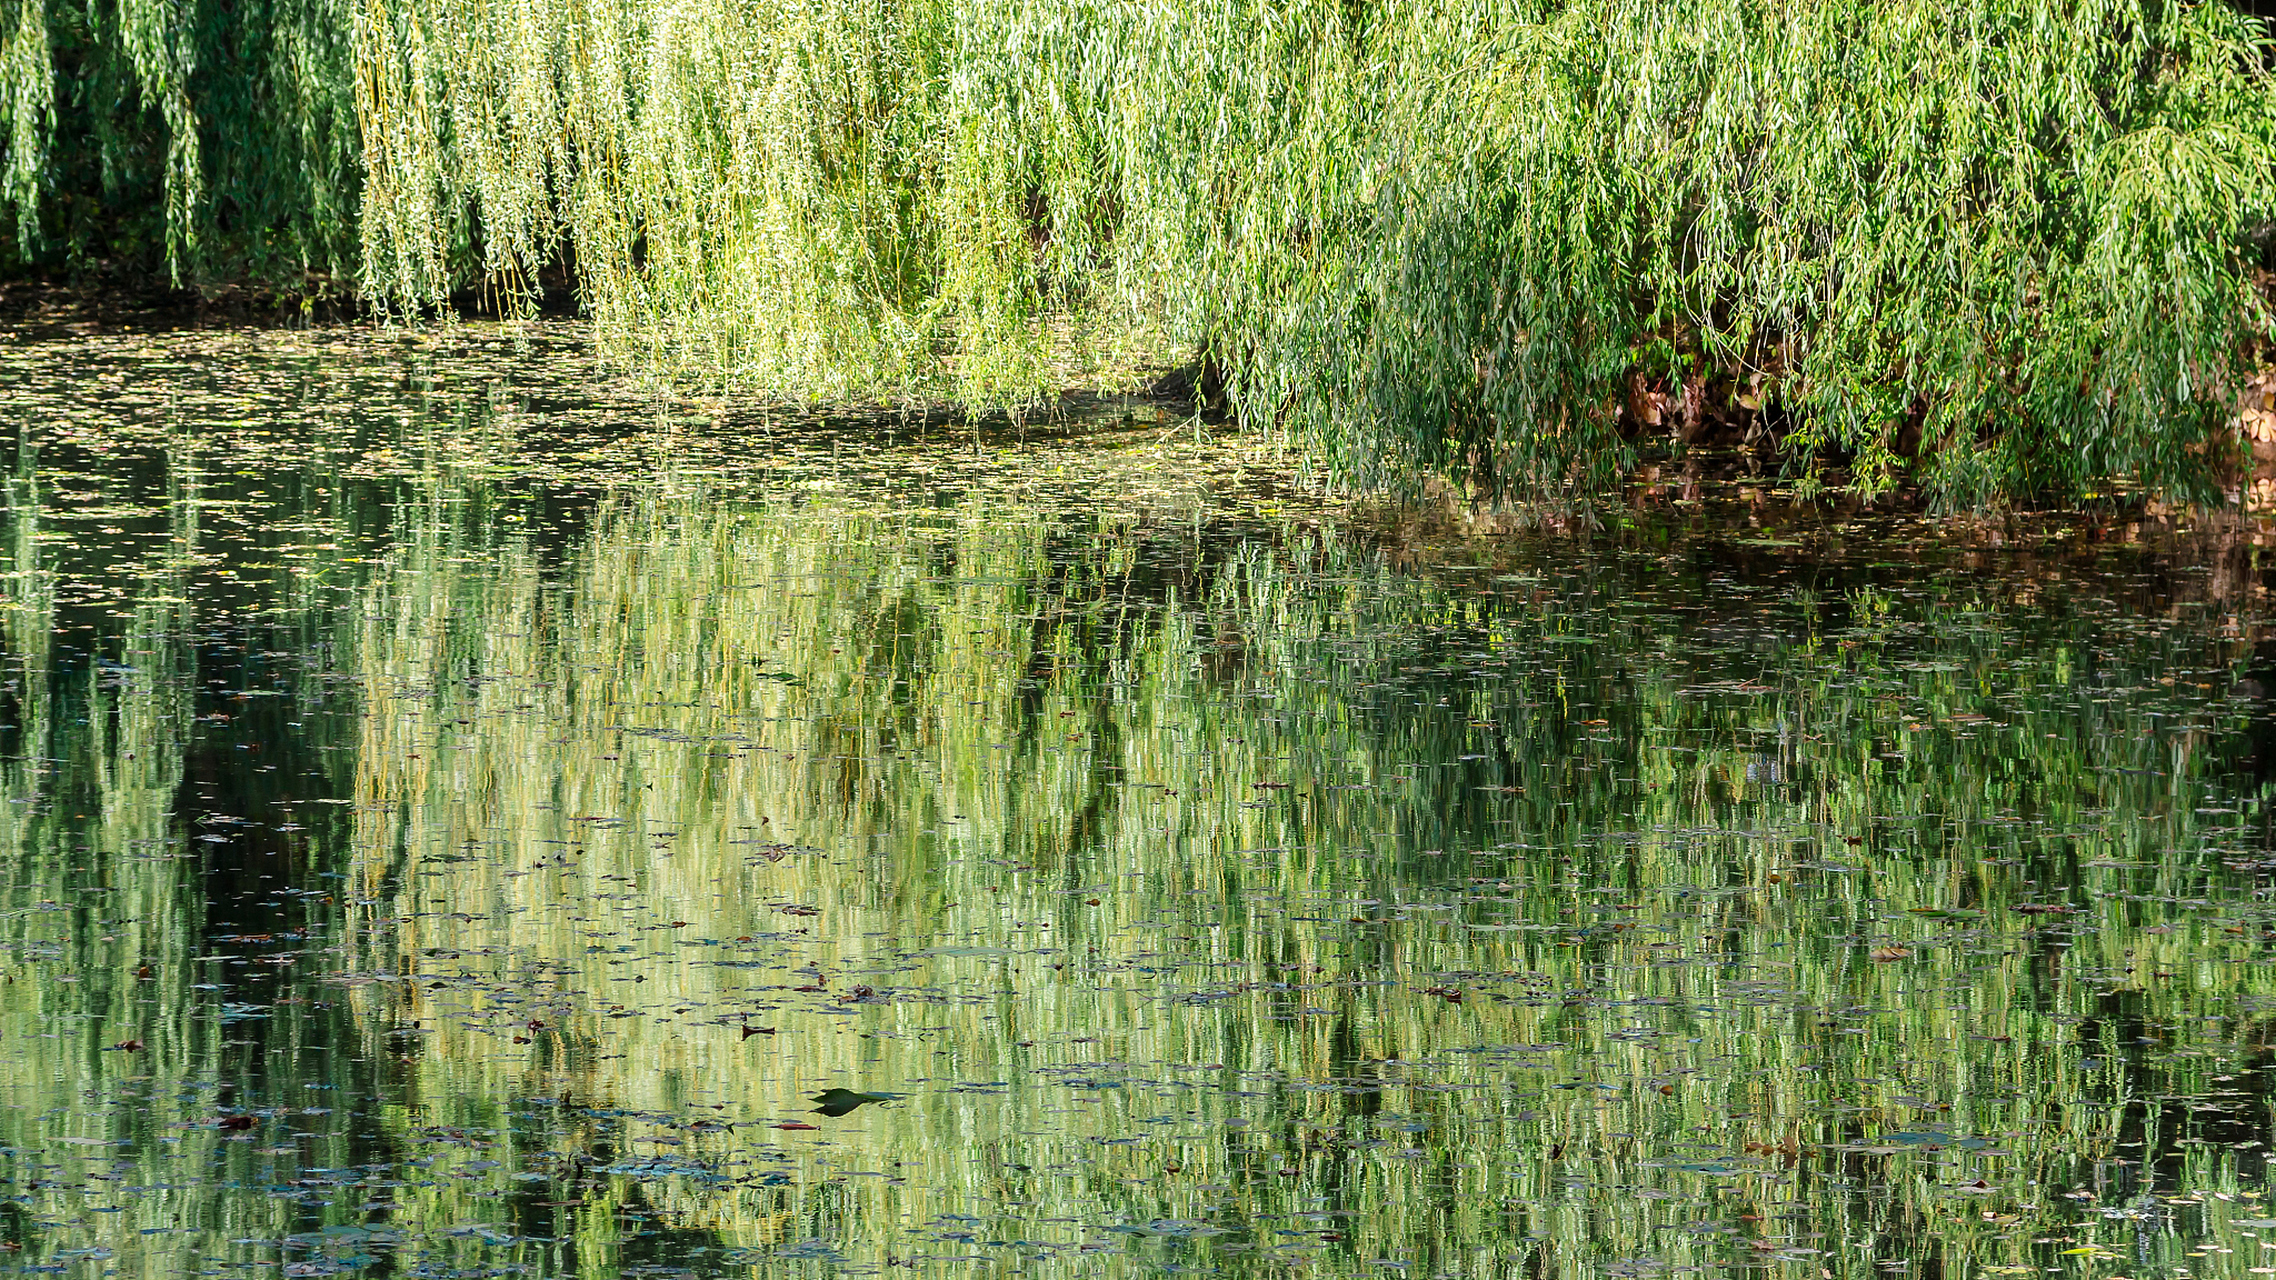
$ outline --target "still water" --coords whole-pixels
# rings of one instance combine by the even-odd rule
[[[65,337],[0,350],[0,402],[9,408],[0,677],[0,1272],[152,1276],[934,1275],[2107,1277],[2276,1275],[2276,1208],[2265,1195],[2276,1040],[2275,669],[2251,546],[1959,548],[1901,520],[1774,519],[1671,504],[1588,537],[1462,540],[1353,524],[1255,445],[1109,412],[1094,428],[978,435],[897,419],[849,425],[619,388],[559,333],[465,329],[419,340],[343,333]]]

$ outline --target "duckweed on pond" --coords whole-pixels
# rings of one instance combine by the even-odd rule
[[[1894,521],[1776,530],[1678,509],[1593,538],[1392,544],[1290,482],[1280,460],[1151,420],[1001,438],[918,424],[777,421],[617,391],[542,329],[417,341],[303,337],[87,338],[0,359],[19,430],[8,477],[0,827],[0,1270],[135,1275],[1317,1274],[2241,1277],[2276,1268],[2276,1210],[2264,1195],[2276,1037],[2274,653],[2253,549],[1943,552]]]

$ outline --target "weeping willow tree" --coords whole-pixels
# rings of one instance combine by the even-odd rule
[[[39,270],[141,275],[207,291],[245,285],[304,296],[354,278],[359,144],[355,121],[350,11],[340,0],[5,0],[0,3],[0,257]]]
[[[1604,485],[1652,443],[1743,423],[1785,445],[1805,489],[1835,460],[1869,496],[1913,480],[1948,505],[2135,486],[2205,497],[2240,458],[2228,421],[2246,358],[2270,327],[2255,281],[2276,206],[2276,114],[2264,27],[2224,4],[2141,0],[625,0],[0,0],[0,207],[19,253],[47,262],[143,253],[191,284],[349,272],[372,305],[395,316],[431,314],[474,287],[522,300],[565,267],[605,343],[638,364],[799,396],[1029,407],[1059,388],[1170,353],[1205,352],[1243,416],[1312,439],[1359,481],[1450,477],[1479,499],[1575,500]]]
[[[363,0],[357,33],[368,175],[363,235],[369,295],[402,311],[434,306],[473,272],[511,285],[567,252],[603,333],[646,352],[795,392],[892,396],[936,388],[975,404],[1015,403],[1041,395],[1069,344],[1138,330],[1204,346],[1228,369],[1243,412],[1321,437],[1361,477],[1449,474],[1488,498],[1584,493],[1632,462],[1639,437],[1741,410],[1779,433],[1800,458],[1846,457],[1869,495],[1914,475],[1946,502],[2102,488],[2115,478],[2202,492],[2232,455],[2218,430],[2234,401],[2239,354],[2267,320],[2247,285],[2276,184],[2265,32],[2229,7],[2148,0],[1672,0],[1388,1],[822,0],[590,0]]]

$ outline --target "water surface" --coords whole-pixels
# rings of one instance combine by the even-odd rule
[[[615,384],[561,333],[467,329],[418,340],[342,333],[88,337],[7,348],[0,379],[16,428],[0,544],[0,792],[0,1270],[129,1275],[1225,1274],[1575,1277],[1741,1271],[1802,1277],[2276,1275],[2276,1209],[2264,1200],[2276,1046],[2273,651],[2251,546],[1948,548],[1901,519],[1764,521],[1741,504],[1655,507],[1586,538],[1397,538],[1294,485],[1284,459],[1152,413],[1021,432],[656,399]],[[831,1088],[885,1096],[833,1116],[811,1100]]]

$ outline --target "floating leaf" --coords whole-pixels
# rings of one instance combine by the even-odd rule
[[[890,1101],[899,1095],[861,1092],[840,1088],[833,1088],[815,1096],[812,1100],[818,1104],[813,1110],[826,1116],[835,1117],[845,1115],[865,1104]]]

